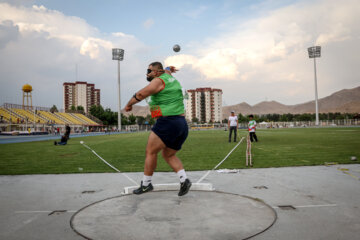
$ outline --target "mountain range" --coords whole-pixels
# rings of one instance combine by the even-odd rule
[[[290,113],[294,114],[309,113],[315,113],[315,101],[311,101],[299,104],[293,105],[287,105],[274,101],[264,101],[259,103],[252,106],[245,102],[234,105],[227,106],[223,106],[222,112],[223,119],[228,117],[231,111],[235,111],[236,114],[240,113],[244,115],[253,114],[270,114],[274,113],[281,114]],[[318,100],[319,108],[320,113],[336,112],[347,113],[360,113],[360,86],[355,88],[349,89],[345,89],[338,91],[334,93],[329,96],[322,98]],[[132,113],[136,116],[146,116],[149,112],[149,106],[137,106],[136,104],[131,112],[127,113],[123,110],[122,113],[128,116]]]

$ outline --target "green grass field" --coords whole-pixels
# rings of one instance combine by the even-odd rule
[[[82,140],[102,157],[121,171],[127,172],[142,171],[145,154],[145,148],[149,132],[78,138],[71,138],[67,146],[54,146],[52,141],[33,142],[29,143],[0,144],[0,175],[27,174],[50,174],[96,172],[115,172],[78,142]],[[257,135],[260,142],[252,144],[252,150],[255,168],[295,166],[322,165],[326,162],[335,162],[340,164],[353,163],[359,163],[359,159],[355,162],[350,160],[351,155],[360,158],[360,128],[304,128],[302,129],[280,129],[258,130]],[[235,143],[228,143],[228,132],[221,130],[211,130],[207,131],[191,131],[187,140],[178,155],[182,160],[186,170],[206,170],[211,169],[223,159],[235,145]],[[232,169],[245,168],[245,156],[246,142],[245,140],[219,168],[225,168]],[[159,155],[157,171],[171,171],[171,169]],[[244,130],[238,132],[241,138],[248,133]]]

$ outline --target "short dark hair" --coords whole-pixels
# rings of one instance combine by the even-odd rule
[[[151,66],[156,67],[158,68],[156,69],[163,70],[163,66],[162,63],[158,62],[154,62],[150,64]]]
[[[253,118],[254,117],[251,113],[249,116],[250,119],[250,117]]]

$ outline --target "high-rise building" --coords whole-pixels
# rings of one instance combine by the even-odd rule
[[[82,82],[78,81],[74,83],[68,82],[63,83],[64,93],[64,109],[67,110],[71,109],[72,106],[82,106],[84,109],[86,113],[87,113],[92,105],[100,105],[100,89],[95,89],[95,84],[89,84],[86,82]]]
[[[186,117],[189,121],[193,121],[194,118],[197,118],[199,122],[203,122],[207,123],[212,122],[221,122],[222,112],[222,90],[220,89],[202,88],[198,88],[194,90],[187,90],[189,98],[186,103]]]

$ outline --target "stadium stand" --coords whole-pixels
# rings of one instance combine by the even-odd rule
[[[36,123],[47,123],[47,120],[43,118],[39,117],[37,113],[35,115],[34,111],[27,110],[21,109],[10,109],[14,112],[22,116],[26,121],[26,119],[30,122],[34,122],[34,119]]]
[[[60,124],[66,124],[66,122],[65,122],[59,118],[56,117],[56,115],[50,112],[44,111],[39,111],[42,116],[44,116],[49,119],[51,123]]]
[[[0,107],[0,116],[2,116],[3,122],[9,123],[11,118],[12,124],[21,123],[26,123],[24,122],[33,123],[35,119],[35,124],[56,124],[63,125],[67,124],[71,125],[90,126],[100,126],[100,124],[92,120],[86,116],[80,113],[71,113],[55,112],[53,113],[49,111],[43,110],[28,110],[20,108],[21,105],[12,104],[11,106],[17,106],[15,107]]]
[[[71,116],[69,113],[62,113],[58,112],[57,114],[56,112],[56,115],[61,116],[72,123],[73,124],[82,125],[84,124],[80,121]]]
[[[88,118],[84,115],[79,113],[73,113],[73,115],[77,116],[79,118],[84,119],[82,120],[86,121],[87,124],[92,125],[97,125],[99,124],[94,121]]]
[[[16,123],[17,116],[13,115],[11,115],[9,111],[4,108],[1,107],[0,110],[0,116],[2,116],[2,120],[3,122],[7,122],[10,123],[10,118],[12,123]]]
[[[52,113],[58,118],[60,119],[67,124],[76,124],[74,123],[73,123],[68,119],[57,112]]]
[[[90,124],[88,122],[80,118],[73,113],[69,113],[73,118],[83,123],[84,124]]]

